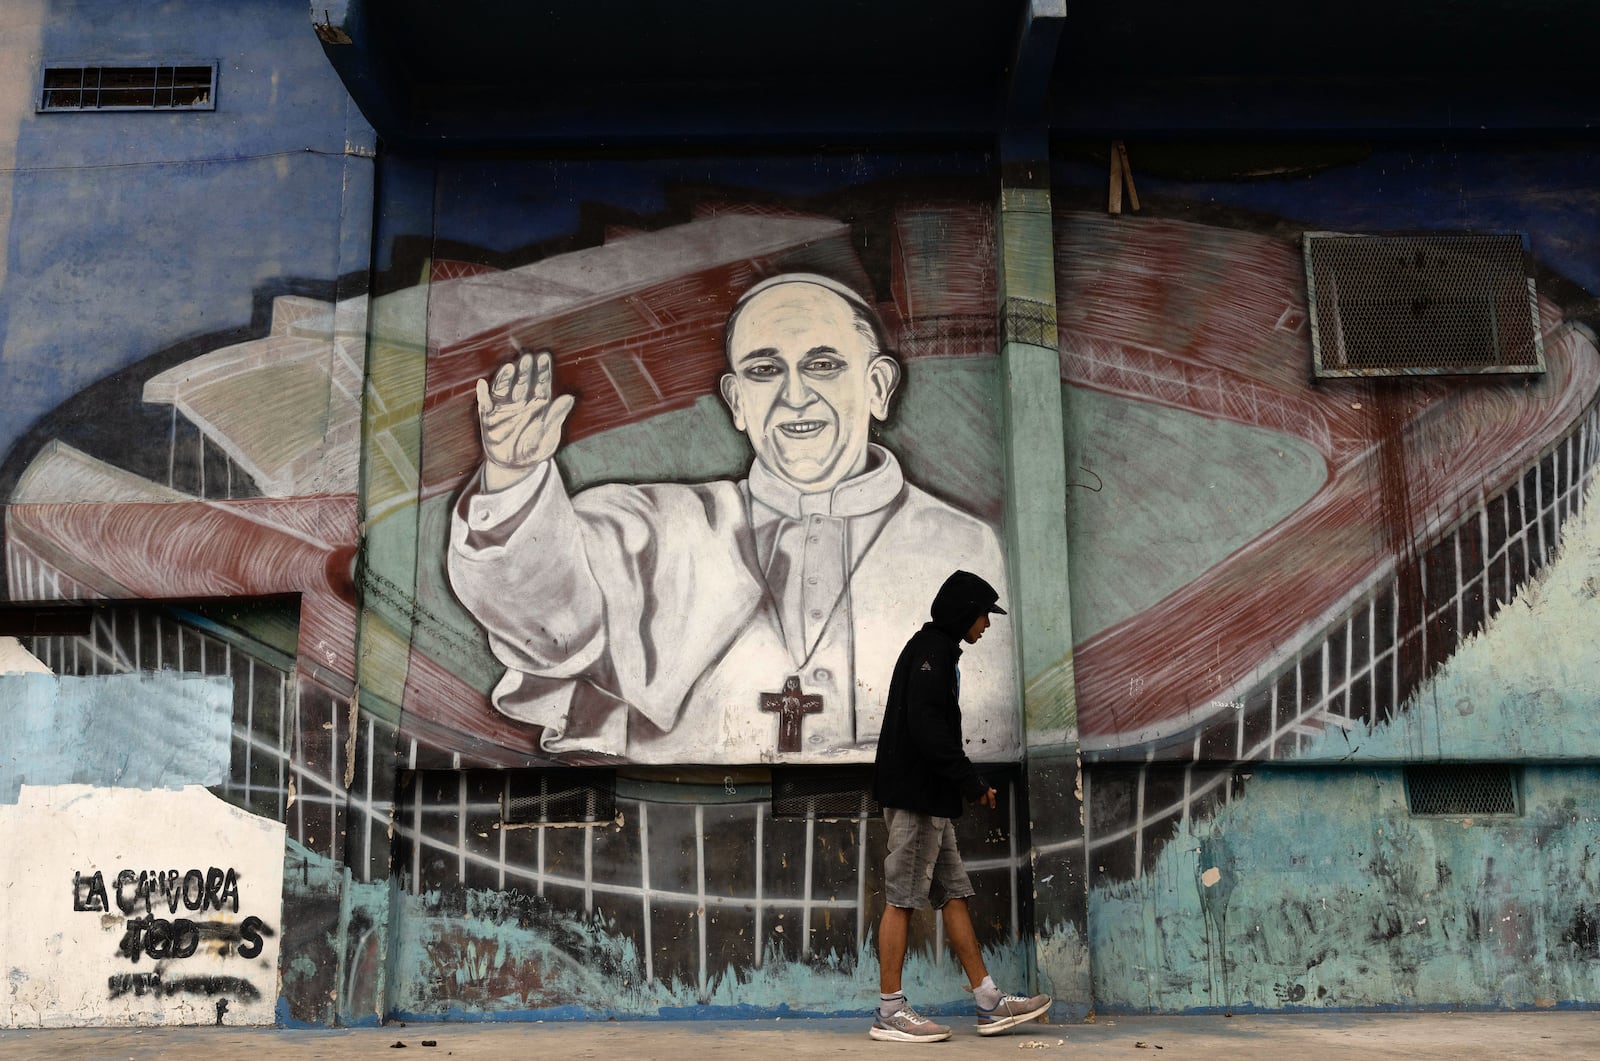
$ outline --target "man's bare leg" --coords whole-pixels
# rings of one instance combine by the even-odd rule
[[[1048,1010],[1053,1000],[1047,995],[1037,995],[1027,999],[1004,995],[988,975],[972,925],[966,900],[950,900],[943,909],[945,933],[953,951],[963,966],[978,1009],[978,1033],[985,1036],[999,1033],[1024,1022],[1041,1018]]]
[[[982,983],[988,974],[972,924],[966,898],[948,900],[942,909],[943,923],[946,937],[953,952],[962,966],[968,980],[968,990],[973,990]]]
[[[901,983],[911,910],[886,904],[879,926],[879,945],[881,995],[876,1016],[870,1030],[871,1039],[904,1042],[936,1042],[949,1039],[952,1033],[949,1028],[922,1017],[909,1007],[901,989]]]
[[[894,995],[901,991],[904,960],[908,942],[908,933],[911,910],[886,904],[880,922],[878,934],[878,945],[880,968],[880,990],[883,995]]]

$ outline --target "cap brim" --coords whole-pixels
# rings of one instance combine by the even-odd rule
[[[989,606],[988,612],[992,614],[998,614],[1005,615],[1009,613],[996,603]]]

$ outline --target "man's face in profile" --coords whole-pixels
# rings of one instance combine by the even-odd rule
[[[871,419],[885,419],[899,369],[892,359],[879,353],[869,331],[841,296],[820,285],[798,281],[776,285],[753,296],[736,317],[728,341],[730,372],[722,378],[722,392],[737,428],[747,434],[759,460],[775,474],[802,492],[824,492],[865,467]]]

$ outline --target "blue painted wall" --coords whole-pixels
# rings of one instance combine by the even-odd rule
[[[6,368],[7,405],[0,412],[0,453],[6,453],[35,421],[85,386],[184,339],[251,325],[257,292],[292,281],[331,283],[344,274],[365,275],[370,228],[370,179],[373,136],[321,53],[304,3],[288,0],[219,5],[187,0],[135,5],[95,0],[50,0],[39,45],[45,62],[219,61],[216,110],[178,113],[25,113],[18,138],[7,268],[0,291],[0,348]]]
[[[56,438],[147,481],[135,487],[148,493],[167,465],[166,425],[172,409],[142,404],[141,385],[155,371],[266,331],[273,296],[291,293],[348,301],[366,289],[370,244],[375,138],[325,59],[304,0],[113,2],[109,0],[43,0],[8,11],[9,78],[21,83],[0,126],[15,131],[4,190],[10,199],[0,303],[0,503],[10,504],[18,477],[43,444]],[[58,676],[0,678],[0,702],[9,757],[0,771],[0,801],[14,800],[16,786],[75,782],[142,787],[203,782],[258,814],[303,818],[305,789],[285,762],[299,741],[292,705],[284,711],[263,667],[219,674],[230,646],[213,639],[211,662],[192,656],[183,673],[135,674],[139,632],[110,620],[83,638],[29,639]],[[117,64],[142,62],[217,63],[216,109],[190,112],[34,112],[41,63]],[[345,964],[340,946],[363,903],[343,896],[351,875],[344,869],[303,879],[305,932],[331,949],[313,959],[335,983]],[[256,627],[258,659],[273,658],[276,682],[294,672],[295,616],[291,606],[284,621]],[[66,596],[127,596],[114,579],[92,587],[47,577],[30,585]],[[325,823],[341,813],[338,800],[324,798],[312,827],[327,849],[339,841]],[[321,981],[305,987],[305,1013],[333,1019]],[[223,596],[237,591],[219,581],[190,596]],[[345,992],[344,1013],[364,1006],[359,992]],[[253,623],[234,612],[227,618],[233,635]],[[95,520],[94,504],[66,518]],[[190,637],[205,623],[184,618]],[[354,655],[347,636],[337,655]],[[358,932],[352,948],[372,942]]]
[[[0,803],[16,803],[20,785],[88,784],[145,789],[220,784],[228,769],[233,708],[231,684],[225,677],[204,678],[168,671],[131,677],[62,677],[46,674],[0,674],[0,770]]]

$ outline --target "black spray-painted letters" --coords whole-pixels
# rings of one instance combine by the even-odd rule
[[[234,868],[211,867],[205,870],[120,870],[109,895],[102,871],[73,873],[73,910],[111,913],[112,901],[127,918],[118,950],[128,961],[178,959],[194,956],[202,941],[220,942],[219,955],[225,956],[232,950],[246,960],[261,955],[265,938],[273,934],[262,919],[251,914],[240,921],[156,916],[162,914],[217,912],[236,913],[240,910],[239,876]],[[128,993],[140,994],[151,985],[141,980],[112,980],[112,997]]]

